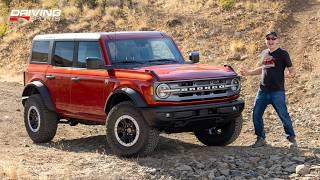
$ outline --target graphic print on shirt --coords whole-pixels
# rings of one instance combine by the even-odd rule
[[[274,57],[270,55],[268,51],[264,51],[266,52],[263,52],[262,57],[262,67],[265,68],[271,68],[275,67],[275,61]]]

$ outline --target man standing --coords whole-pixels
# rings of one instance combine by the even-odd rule
[[[261,53],[261,61],[258,68],[251,70],[243,69],[239,72],[244,76],[249,76],[260,75],[262,76],[260,84],[260,88],[257,93],[255,100],[253,111],[253,120],[255,131],[257,138],[256,142],[251,147],[260,147],[266,145],[263,118],[262,119],[265,109],[270,103],[276,111],[282,122],[287,139],[290,147],[297,147],[297,145],[291,119],[287,110],[284,85],[285,80],[285,68],[287,68],[289,72],[286,77],[293,78],[295,75],[295,70],[293,66],[290,58],[288,52],[279,47],[277,32],[271,32],[265,35],[265,41],[268,48]]]

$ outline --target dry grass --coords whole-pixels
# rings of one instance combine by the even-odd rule
[[[62,12],[65,19],[70,20],[77,20],[75,19],[79,18],[80,14],[80,10],[77,8],[73,6],[68,6],[62,9],[64,10]]]
[[[57,7],[58,3],[57,5],[57,0],[41,0],[42,5],[46,8],[52,8]]]
[[[72,31],[70,32],[78,32],[82,30],[83,30],[89,26],[91,25],[86,21],[81,22],[76,24],[71,24],[67,27]]]
[[[85,13],[84,18],[87,19],[93,19],[101,15],[101,9],[98,7],[94,9],[89,9],[88,6],[84,6],[84,8],[83,8]]]
[[[257,1],[245,1],[244,4],[245,9],[249,11],[253,11],[256,10],[254,11],[266,10],[270,11],[270,10],[274,11],[278,10],[283,7],[282,6],[280,3],[281,2],[274,2],[270,3],[270,1],[266,0],[261,0]]]
[[[242,52],[246,50],[246,46],[244,41],[240,40],[233,40],[230,44],[230,48],[231,52],[235,53],[236,52]]]
[[[5,36],[4,35],[3,41],[9,44],[10,43],[11,43],[17,40],[22,37],[23,37],[23,34],[19,32],[12,32],[10,33]]]

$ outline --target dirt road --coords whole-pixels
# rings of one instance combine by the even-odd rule
[[[67,178],[74,179],[103,179],[108,178],[141,179],[145,178],[150,179],[192,179],[196,178],[209,179],[216,177],[231,177],[254,178],[277,177],[284,178],[298,176],[294,174],[296,165],[303,164],[313,165],[309,175],[313,178],[320,176],[320,168],[314,165],[320,164],[319,133],[303,127],[297,127],[298,138],[301,148],[296,151],[291,151],[287,148],[285,139],[279,135],[283,133],[279,122],[274,119],[267,119],[267,126],[268,140],[273,146],[260,149],[253,149],[247,146],[254,141],[253,130],[250,122],[245,122],[241,136],[233,145],[226,147],[204,147],[189,133],[169,135],[163,135],[155,152],[150,157],[127,159],[119,158],[111,154],[108,147],[105,148],[104,126],[81,126],[71,127],[67,125],[59,125],[58,133],[52,142],[44,144],[33,144],[28,137],[23,124],[23,108],[20,102],[20,96],[23,86],[13,82],[1,82],[0,86],[1,104],[0,115],[0,179],[9,177],[23,179],[63,179]]]

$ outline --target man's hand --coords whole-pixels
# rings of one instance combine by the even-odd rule
[[[249,70],[245,69],[246,68],[241,68],[240,73],[242,76],[249,76],[250,75]]]
[[[243,68],[240,70],[240,74],[243,76],[249,76],[260,75],[262,72],[262,67],[259,67],[253,70],[250,70]]]
[[[294,67],[288,67],[288,72],[285,77],[288,78],[294,78],[296,74]]]

